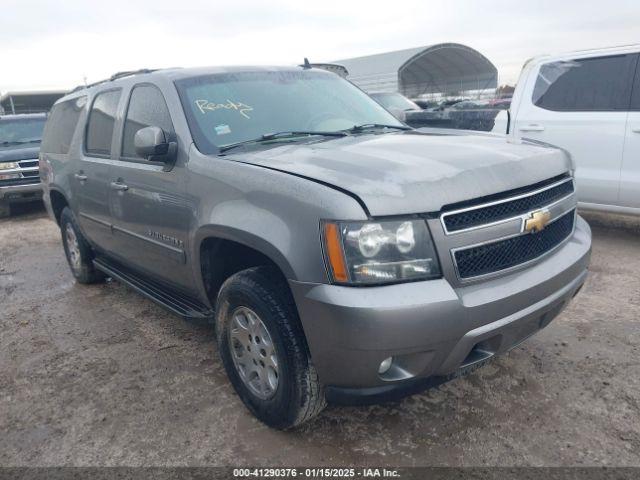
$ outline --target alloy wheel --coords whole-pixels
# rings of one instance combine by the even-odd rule
[[[228,339],[234,365],[243,383],[258,397],[264,400],[271,398],[276,392],[279,382],[279,376],[278,359],[271,335],[265,325],[257,314],[247,307],[238,307],[232,313]]]
[[[67,247],[68,256],[71,264],[74,269],[79,269],[81,266],[81,256],[79,244],[75,231],[70,223],[68,223],[65,228],[65,232]]]

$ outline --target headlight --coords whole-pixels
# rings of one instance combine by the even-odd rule
[[[442,275],[432,239],[424,220],[395,220],[375,222],[326,222],[323,227],[325,253],[333,281],[337,283],[356,284],[376,284],[436,278]]]
[[[18,163],[14,162],[3,162],[5,163],[0,163],[0,171],[2,170],[15,169],[19,167]]]

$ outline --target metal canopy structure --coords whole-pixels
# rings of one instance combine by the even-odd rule
[[[33,113],[48,112],[57,99],[65,95],[67,91],[58,90],[54,91],[11,92],[0,96],[0,114],[16,114]]]
[[[497,87],[497,69],[486,57],[473,48],[456,43],[439,44],[335,61],[333,63],[344,66],[348,71],[350,80],[364,90],[370,92],[399,92],[408,97],[416,97],[420,95],[433,93],[450,94],[473,90],[482,90]]]

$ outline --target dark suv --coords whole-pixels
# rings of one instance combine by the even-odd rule
[[[456,132],[422,133],[407,127],[355,86],[335,74],[306,66],[178,69],[116,75],[110,80],[72,92],[55,104],[44,134],[41,163],[47,209],[61,227],[63,244],[71,270],[79,283],[97,282],[107,275],[120,280],[183,317],[214,320],[220,355],[233,386],[253,414],[278,429],[294,426],[318,414],[327,400],[339,402],[377,401],[438,383],[471,370],[496,354],[507,351],[548,324],[567,305],[585,281],[591,246],[590,227],[577,214],[571,161],[561,150],[507,140],[496,136]]]
[[[37,200],[41,197],[42,192],[40,182],[38,160],[41,138],[46,119],[46,114],[34,114],[6,115],[0,116],[0,218],[10,214],[10,203]]]

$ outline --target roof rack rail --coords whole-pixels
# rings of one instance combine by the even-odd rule
[[[135,70],[129,71],[124,71],[118,72],[112,75],[107,79],[102,80],[89,84],[84,85],[80,85],[71,90],[69,93],[73,93],[81,90],[102,84],[106,82],[113,81],[122,78],[139,74],[145,74],[154,72],[159,69],[144,69]]]
[[[159,69],[148,69],[144,68],[146,69],[141,69],[129,71],[126,71],[118,72],[112,75],[109,79],[109,81],[114,81],[114,80],[134,75],[151,73],[156,71]]]

